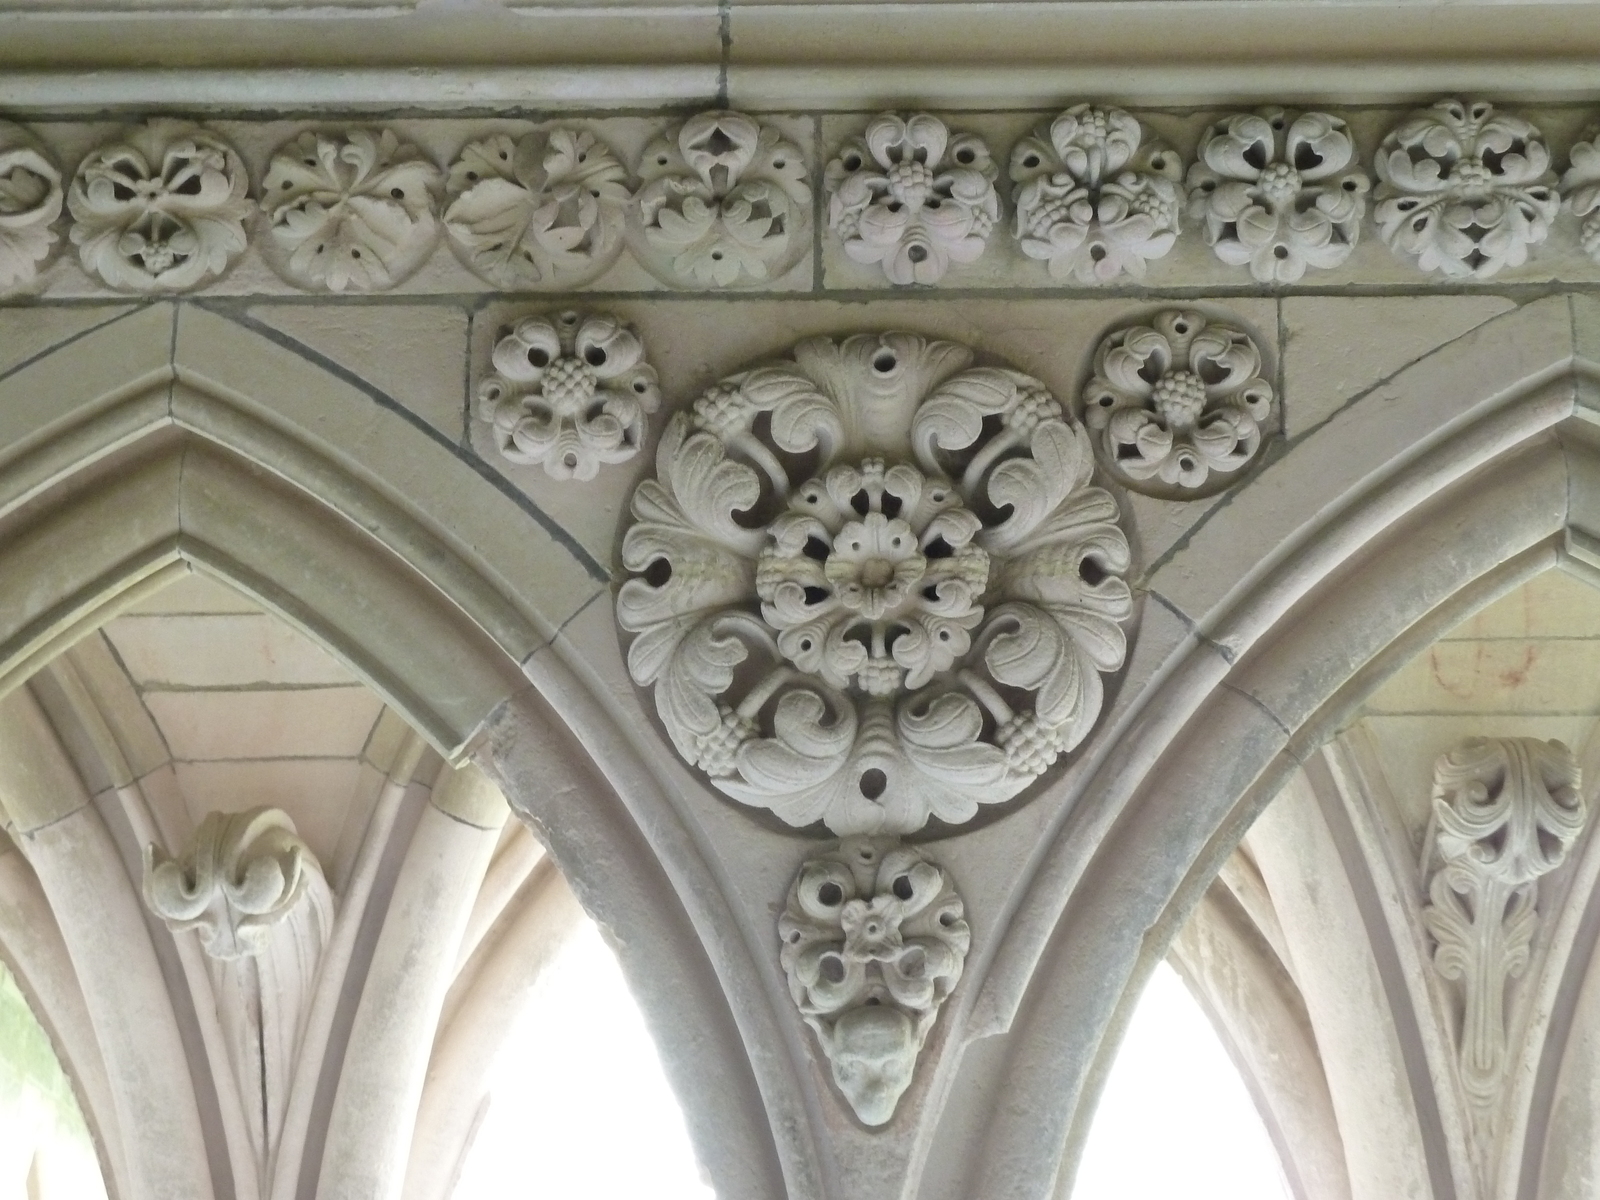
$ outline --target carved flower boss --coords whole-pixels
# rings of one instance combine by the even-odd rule
[[[632,205],[633,241],[642,261],[668,282],[692,287],[745,285],[777,279],[798,261],[809,240],[811,195],[803,153],[776,128],[736,112],[716,111],[699,114],[650,143],[642,156],[639,173],[643,184]]]
[[[1444,100],[1410,116],[1383,139],[1374,163],[1380,181],[1375,212],[1382,238],[1397,255],[1414,259],[1418,268],[1454,277],[1488,278],[1504,267],[1525,263],[1529,247],[1545,240],[1560,204],[1549,151],[1537,127],[1520,117],[1496,111],[1490,103]]]
[[[33,280],[58,237],[52,226],[61,211],[64,201],[61,172],[36,140],[18,126],[0,121],[0,292]]]
[[[525,319],[498,341],[493,352],[494,373],[482,380],[477,393],[477,416],[490,424],[497,447],[508,461],[523,465],[540,464],[553,479],[593,479],[601,464],[627,461],[638,454],[648,416],[660,405],[656,371],[644,361],[644,347],[636,332],[613,316],[566,311],[553,318],[540,316]]]
[[[1193,311],[1174,310],[1158,314],[1149,325],[1134,325],[1109,334],[1096,350],[1093,375],[1084,393],[1085,421],[1096,434],[1096,448],[1106,469],[1133,489],[1175,499],[1214,493],[1260,454],[1265,426],[1273,411],[1273,390],[1262,374],[1262,357],[1253,340],[1243,330]]]
[[[1182,202],[1180,158],[1174,151],[1148,135],[1138,120],[1124,110],[1080,104],[1059,115],[1051,124],[1019,142],[1011,154],[1010,176],[1016,186],[1015,235],[1025,255],[1046,262],[1052,279],[1090,283],[1110,280],[1124,274],[1142,280],[1148,261],[1168,254],[1177,239]]]
[[[965,822],[981,804],[1009,800],[1088,734],[1102,706],[1101,674],[1121,665],[1131,598],[1123,578],[1130,558],[1112,497],[1089,483],[1094,464],[1087,435],[1038,381],[1011,370],[972,367],[966,348],[903,333],[805,341],[785,361],[727,378],[669,424],[657,454],[657,476],[636,489],[622,555],[632,577],[618,594],[619,621],[634,637],[627,658],[635,681],[654,686],[657,709],[679,753],[727,794],[800,828],[821,820],[838,834],[910,832],[930,819]]]
[[[1190,215],[1203,222],[1204,236],[1220,260],[1233,265],[1248,265],[1254,278],[1263,282],[1295,282],[1308,267],[1331,268],[1347,260],[1357,240],[1371,182],[1355,162],[1354,140],[1344,120],[1325,113],[1305,113],[1292,120],[1280,109],[1256,114],[1239,114],[1216,123],[1201,137],[1197,162],[1189,169]]]
[[[887,278],[896,284],[935,283],[946,274],[952,262],[972,262],[980,256],[999,216],[999,198],[993,183],[999,173],[983,140],[972,133],[952,135],[942,120],[925,113],[903,119],[890,113],[874,118],[861,138],[851,141],[828,166],[825,179],[830,227],[842,238],[846,254],[857,262],[881,264]]]
[[[251,211],[246,168],[237,153],[216,134],[184,121],[158,120],[124,131],[120,138],[92,152],[79,167],[66,201],[74,221],[70,234],[86,270],[114,288],[143,292],[182,290],[221,276],[248,246],[244,223]]]

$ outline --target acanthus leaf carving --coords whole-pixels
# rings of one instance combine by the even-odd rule
[[[1274,408],[1274,391],[1264,376],[1261,352],[1250,335],[1240,328],[1193,311],[1171,310],[1156,315],[1150,322],[1113,331],[1097,347],[1092,377],[1084,390],[1085,422],[1097,433],[1096,449],[1105,470],[1134,490],[1168,498],[1206,496],[1223,487],[1259,456]]]
[[[0,121],[0,293],[32,282],[59,237],[53,225],[63,209],[64,197],[61,172],[40,143],[19,126]]]
[[[1455,1034],[1460,1080],[1476,1123],[1491,1124],[1508,1067],[1507,989],[1527,968],[1538,920],[1537,881],[1561,865],[1588,818],[1577,765],[1570,751],[1559,742],[1524,738],[1469,738],[1436,760],[1429,843],[1425,853],[1429,902],[1421,915],[1434,944],[1433,963],[1440,977],[1455,986],[1462,1005]],[[1486,1135],[1479,1140],[1486,1149],[1494,1140]]]
[[[70,233],[85,269],[114,289],[144,292],[185,290],[221,276],[247,248],[245,222],[252,210],[247,171],[237,152],[216,134],[187,122],[158,119],[130,129],[85,157],[73,181],[66,201],[74,221]]]
[[[1265,283],[1298,281],[1308,267],[1332,268],[1346,261],[1357,242],[1371,180],[1355,161],[1355,141],[1345,121],[1328,113],[1310,112],[1291,117],[1279,108],[1256,114],[1237,114],[1213,124],[1202,137],[1187,178],[1190,216],[1203,223],[1204,237],[1222,262],[1248,266],[1254,278]]]
[[[963,902],[947,872],[916,849],[893,840],[849,837],[804,863],[790,889],[787,906],[779,922],[780,958],[794,1001],[828,1059],[835,1084],[862,1123],[876,1128],[888,1123],[913,1077],[917,1059],[942,1006],[961,978],[971,939]]]
[[[1087,434],[1038,381],[1012,370],[970,366],[971,352],[955,344],[894,333],[801,342],[792,359],[727,378],[669,423],[657,452],[657,475],[636,489],[622,555],[632,577],[618,593],[618,622],[635,636],[627,657],[635,682],[654,687],[657,709],[678,752],[725,793],[800,828],[821,820],[839,835],[912,832],[932,818],[961,824],[985,805],[1011,799],[1087,735],[1102,708],[1101,674],[1121,666],[1132,597],[1124,580],[1130,556],[1111,496],[1090,484],[1094,461]]]
[[[390,288],[417,269],[433,250],[440,232],[435,210],[442,172],[414,146],[401,142],[392,131],[354,130],[342,134],[305,132],[279,149],[270,160],[260,202],[271,229],[269,260],[287,280],[308,290],[367,291]]]
[[[638,453],[645,434],[647,419],[659,406],[660,396],[656,372],[645,360],[643,342],[633,329],[613,316],[566,311],[551,317],[528,317],[499,339],[493,351],[494,370],[478,386],[476,416],[490,425],[496,445],[507,460],[520,465],[540,464],[551,478],[592,480],[601,464],[626,462]]]
[[[446,189],[451,199],[443,217],[452,245],[465,264],[487,282],[504,289],[573,287],[591,281],[614,263],[622,250],[626,208],[631,196],[626,170],[608,145],[587,130],[562,126],[514,139],[504,133],[467,144],[450,170]]]
[[[1373,164],[1380,181],[1375,212],[1381,237],[1396,255],[1414,260],[1420,270],[1455,277],[1487,278],[1526,261],[1530,247],[1545,241],[1560,205],[1550,153],[1538,128],[1524,118],[1498,111],[1486,101],[1442,100],[1426,110],[1412,114],[1384,138]]]
[[[1135,117],[1121,109],[1079,104],[1062,113],[1048,126],[1021,140],[1011,152],[1010,176],[1015,186],[1015,235],[1025,255],[1046,262],[1052,279],[1103,282],[1125,275],[1143,280],[1148,262],[1168,254],[1177,238],[1183,201],[1180,185],[1183,174],[1180,156],[1148,132]]]
[[[643,183],[630,209],[632,240],[642,262],[666,282],[686,286],[741,286],[777,280],[801,258],[811,236],[811,194],[804,155],[778,128],[737,112],[713,111],[697,115],[654,140],[645,149],[638,173]]]
[[[842,240],[846,254],[856,262],[880,264],[887,278],[895,284],[936,283],[946,275],[952,262],[975,262],[999,218],[999,198],[994,183],[999,172],[983,139],[972,133],[952,133],[941,119],[923,112],[906,118],[884,113],[873,120],[860,138],[851,140],[827,166],[825,177],[829,225]]]

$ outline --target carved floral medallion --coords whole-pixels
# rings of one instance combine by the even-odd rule
[[[1015,235],[1025,255],[1046,262],[1052,279],[1095,284],[1125,275],[1142,280],[1148,261],[1167,255],[1177,239],[1182,203],[1182,165],[1178,154],[1149,134],[1135,117],[1120,109],[1080,104],[1059,115],[1050,125],[1021,140],[1011,152],[1010,176],[1015,186]]]
[[[0,121],[0,293],[28,283],[37,276],[39,268],[59,238],[53,226],[64,204],[61,172],[42,147],[29,133],[15,125]]]
[[[1380,181],[1375,212],[1381,237],[1397,255],[1413,260],[1420,269],[1454,277],[1487,278],[1526,261],[1529,248],[1545,240],[1560,205],[1550,153],[1538,128],[1525,119],[1496,110],[1490,103],[1443,100],[1426,110],[1412,114],[1384,138],[1373,163]]]
[[[1206,241],[1225,264],[1248,266],[1254,278],[1264,283],[1297,281],[1308,267],[1329,268],[1343,263],[1355,248],[1371,182],[1355,161],[1355,142],[1345,121],[1329,114],[1310,111],[1292,119],[1279,108],[1256,114],[1239,114],[1215,123],[1202,137],[1188,179],[1190,216],[1202,222]]]
[[[807,250],[811,232],[811,194],[803,151],[776,127],[735,112],[715,111],[699,114],[653,141],[644,151],[638,173],[643,183],[632,205],[633,245],[643,263],[666,282],[687,286],[742,286],[776,280],[792,267]]]
[[[66,201],[74,221],[70,234],[85,269],[114,289],[144,292],[183,290],[219,277],[244,251],[248,243],[244,224],[253,207],[247,197],[249,178],[238,153],[216,134],[187,122],[159,119],[124,131],[120,137],[90,153],[78,169]]]
[[[601,464],[627,461],[637,454],[644,436],[648,415],[658,409],[660,396],[656,372],[645,362],[643,342],[631,328],[613,316],[567,311],[553,317],[537,316],[523,320],[497,342],[493,352],[494,371],[478,385],[476,415],[491,426],[496,445],[504,458],[519,465],[539,464],[553,479],[593,479]]]
[[[962,901],[947,872],[915,849],[885,839],[849,838],[804,863],[790,890],[787,906],[779,922],[780,958],[794,1001],[828,1057],[835,1084],[863,1124],[876,1127],[888,1123],[913,1076],[917,1058],[942,1006],[961,978],[971,939]]]
[[[1561,190],[1570,211],[1581,219],[1580,240],[1585,253],[1593,260],[1600,261],[1600,128],[1590,127],[1571,148],[1568,169],[1561,178]]]
[[[467,144],[450,170],[447,187],[451,199],[443,217],[453,247],[466,265],[487,282],[503,289],[570,287],[589,282],[613,264],[622,251],[626,206],[631,197],[626,170],[609,147],[585,129],[561,127],[515,139],[503,134]]]
[[[971,133],[952,134],[943,121],[926,113],[904,118],[884,113],[870,122],[863,136],[848,143],[828,166],[825,177],[829,225],[842,240],[846,254],[856,262],[881,264],[887,279],[898,284],[939,282],[954,262],[975,262],[999,218],[999,198],[993,183],[999,172],[983,139]]]
[[[391,131],[357,130],[342,134],[304,132],[272,157],[263,186],[261,205],[271,227],[269,260],[286,279],[303,288],[336,292],[381,290],[392,286],[417,269],[435,247],[440,227],[434,210],[442,173],[414,146],[400,142]]]
[[[914,832],[933,817],[955,824],[1019,793],[1092,730],[1102,704],[1101,674],[1121,666],[1132,597],[1123,579],[1130,557],[1112,496],[1090,483],[1094,463],[1088,435],[1037,380],[1011,370],[973,366],[967,348],[906,333],[803,341],[785,361],[728,377],[667,426],[658,451],[656,476],[637,488],[622,553],[631,577],[618,594],[618,622],[634,636],[627,658],[635,682],[654,687],[657,710],[678,752],[728,795],[803,828],[820,820],[839,835]]]
[[[1261,454],[1265,429],[1273,413],[1273,389],[1263,376],[1262,353],[1245,330],[1190,310],[1169,310],[1154,317],[1150,324],[1121,328],[1104,338],[1095,353],[1093,375],[1084,391],[1085,421],[1095,434],[1095,448],[1105,469],[1132,489],[1167,498],[1203,497],[1222,488]]]

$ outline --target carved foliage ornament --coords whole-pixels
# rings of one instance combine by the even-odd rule
[[[656,372],[644,360],[644,347],[636,332],[613,316],[568,311],[553,317],[527,317],[497,342],[492,356],[496,372],[483,379],[477,394],[477,416],[490,424],[497,447],[507,460],[521,465],[540,464],[553,479],[593,479],[602,463],[619,463],[635,457],[641,445],[648,415],[658,408],[660,397]]]
[[[803,153],[775,127],[735,112],[717,111],[700,114],[652,142],[644,151],[639,172],[643,185],[633,201],[634,243],[642,261],[668,283],[702,286],[746,285],[777,279],[802,257],[811,235],[811,195]]]
[[[563,126],[515,139],[503,134],[468,144],[450,170],[447,189],[452,199],[443,217],[451,242],[463,262],[488,283],[507,289],[567,287],[591,281],[614,262],[622,250],[626,206],[631,197],[626,170],[609,147],[585,130]]]
[[[1142,280],[1148,261],[1168,254],[1176,239],[1180,221],[1182,165],[1178,154],[1147,133],[1138,120],[1123,110],[1080,104],[1059,115],[1050,125],[1018,143],[1011,155],[1010,176],[1015,185],[1015,234],[1025,255],[1046,262],[1052,279],[1095,283],[1126,275]]]
[[[67,198],[75,222],[70,231],[85,269],[113,288],[143,292],[187,289],[220,276],[247,247],[244,223],[251,212],[247,172],[238,154],[220,137],[191,123],[156,120],[125,131],[120,138],[92,152],[81,164]]]
[[[184,854],[172,860],[156,844],[146,846],[144,858],[144,893],[147,904],[174,932],[196,929],[206,953],[218,960],[231,960],[263,953],[273,926],[286,918],[305,894],[311,872],[321,872],[312,853],[299,838],[292,820],[280,810],[259,808],[236,814],[210,813],[203,820]]]
[[[1600,261],[1600,128],[1591,127],[1571,149],[1569,167],[1562,177],[1561,187],[1566,203],[1572,212],[1581,219],[1580,238],[1584,250],[1593,260]]]
[[[1434,964],[1442,978],[1457,985],[1463,1004],[1457,1047],[1463,1086],[1470,1101],[1480,1109],[1492,1107],[1505,1074],[1507,1054],[1506,995],[1508,984],[1526,969],[1538,916],[1536,881],[1560,865],[1588,817],[1579,789],[1579,770],[1569,750],[1559,742],[1524,738],[1494,739],[1472,738],[1439,757],[1432,799],[1434,862],[1423,919],[1435,941]]]
[[[781,962],[794,1000],[830,1062],[835,1083],[863,1124],[878,1127],[888,1122],[912,1078],[916,1060],[941,1007],[959,981],[971,940],[963,903],[947,873],[916,850],[890,841],[848,837],[830,850],[804,863],[790,890],[787,907],[779,923]]]
[[[269,259],[287,280],[303,288],[336,292],[377,290],[391,287],[418,268],[434,248],[440,231],[434,209],[442,174],[415,146],[401,143],[391,131],[355,130],[345,134],[304,132],[273,155],[264,183],[261,204],[272,229]]]
[[[1452,277],[1489,278],[1504,267],[1524,264],[1530,246],[1545,241],[1560,203],[1548,148],[1536,126],[1481,101],[1444,100],[1409,117],[1383,139],[1374,163],[1380,181],[1375,212],[1381,237],[1397,255],[1415,260],[1418,268]]]
[[[47,257],[58,236],[52,226],[62,210],[64,199],[61,173],[40,144],[21,127],[0,121],[0,292],[26,284],[36,277],[41,262]]]
[[[1259,114],[1239,114],[1216,123],[1203,135],[1188,178],[1190,216],[1202,222],[1205,239],[1224,263],[1247,266],[1260,282],[1294,282],[1302,277],[1307,267],[1330,268],[1347,260],[1358,238],[1371,181],[1355,162],[1355,145],[1345,121],[1325,113],[1307,113],[1291,119],[1281,109],[1271,109]]]
[[[1096,434],[1095,447],[1106,470],[1135,490],[1173,499],[1214,493],[1259,456],[1263,446],[1263,434],[1273,410],[1273,390],[1262,374],[1262,355],[1245,331],[1194,311],[1172,310],[1157,315],[1149,325],[1134,325],[1109,334],[1096,349],[1093,375],[1084,392],[1085,421]]]
[[[636,489],[622,555],[632,577],[618,594],[619,622],[635,636],[627,656],[633,679],[654,687],[657,709],[679,753],[725,793],[800,828],[821,820],[840,834],[913,832],[930,818],[963,823],[982,805],[1011,799],[1089,733],[1101,710],[1101,674],[1121,666],[1132,599],[1123,578],[1130,556],[1111,495],[1089,483],[1094,463],[1087,435],[1038,381],[1012,370],[973,367],[964,346],[893,333],[805,341],[789,360],[727,378],[669,424],[657,453],[657,476]]]
[[[861,138],[849,142],[825,170],[829,225],[839,235],[850,258],[862,263],[880,263],[888,279],[896,284],[935,283],[947,273],[951,263],[976,261],[999,218],[999,198],[993,183],[999,172],[984,141],[974,134],[951,134],[942,120],[924,113],[905,119],[886,113],[872,120]]]

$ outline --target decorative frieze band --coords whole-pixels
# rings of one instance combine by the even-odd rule
[[[825,289],[899,285],[1042,288],[1140,284],[1162,262],[1161,284],[1291,286],[1342,271],[1341,282],[1393,277],[1372,256],[1354,255],[1367,221],[1402,269],[1471,282],[1527,264],[1558,227],[1566,230],[1546,252],[1558,274],[1600,253],[1600,152],[1593,129],[1569,141],[1564,173],[1537,122],[1482,101],[1449,99],[1375,126],[1373,113],[1356,116],[1272,109],[1191,119],[1080,102],[1053,116],[886,114],[865,120],[707,112],[683,119],[612,118],[531,123],[446,121],[304,129],[160,119],[97,134],[86,150],[77,126],[0,124],[0,294],[230,290],[227,276],[254,253],[293,289],[349,293],[394,288],[423,273],[413,290],[483,286],[484,290]],[[86,281],[63,280],[52,259],[76,262]],[[444,242],[466,271],[422,268],[450,260]],[[1358,140],[1373,148],[1370,171],[1359,161]],[[259,270],[243,290],[265,291]]]

